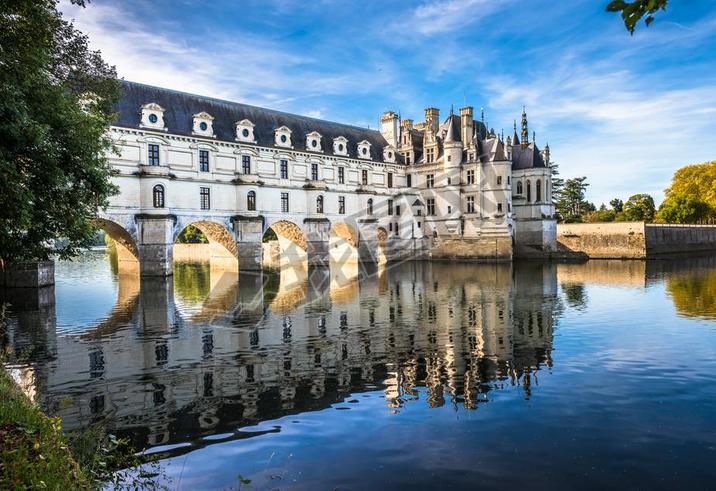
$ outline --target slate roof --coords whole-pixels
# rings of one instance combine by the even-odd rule
[[[305,151],[318,155],[333,155],[333,139],[343,135],[348,141],[349,158],[357,158],[357,144],[364,140],[371,142],[370,152],[371,160],[382,162],[383,147],[388,144],[379,131],[302,116],[269,109],[192,94],[121,80],[122,96],[116,108],[119,117],[114,126],[129,128],[139,128],[142,105],[155,102],[165,109],[164,121],[169,133],[192,136],[193,115],[203,111],[213,116],[213,128],[217,140],[236,142],[235,123],[246,118],[255,125],[254,135],[258,146],[282,148],[275,145],[274,130],[282,126],[290,127],[294,150]],[[312,152],[306,148],[306,135],[314,131],[321,133],[323,152]]]
[[[534,143],[531,143],[524,148],[520,145],[513,145],[512,150],[512,166],[513,170],[519,170],[533,168],[542,168],[546,167],[543,159],[537,147]]]

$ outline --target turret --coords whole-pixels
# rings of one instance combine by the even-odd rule
[[[471,106],[467,106],[460,109],[461,127],[461,141],[465,147],[470,145],[472,140],[473,132],[473,109]]]
[[[457,117],[451,114],[448,120],[447,130],[443,141],[444,157],[445,155],[444,163],[445,167],[449,167],[458,166],[462,163],[463,145],[462,141],[458,138],[459,134],[459,131],[457,127]]]
[[[439,109],[435,108],[425,108],[425,124],[426,130],[429,129],[434,133],[432,134],[437,134],[439,127]]]
[[[398,148],[400,136],[400,129],[399,125],[400,121],[398,116],[395,112],[390,111],[383,113],[380,121],[381,127],[381,133],[389,145],[393,146],[394,148]]]

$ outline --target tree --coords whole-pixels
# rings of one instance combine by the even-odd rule
[[[624,205],[624,215],[626,220],[631,221],[641,221],[652,222],[654,218],[656,210],[653,198],[647,194],[636,194],[631,196]]]
[[[615,212],[618,213],[622,213],[624,204],[622,200],[618,198],[615,198],[610,201],[610,205]]]
[[[206,236],[201,230],[194,226],[190,224],[185,227],[181,232],[177,238],[177,243],[190,244],[205,244],[209,242]]]
[[[588,183],[586,183],[586,177],[581,177],[565,180],[563,186],[557,191],[555,191],[556,201],[555,203],[559,220],[566,223],[581,222],[585,212],[590,211],[594,211],[594,205],[585,200],[585,194]]]
[[[716,161],[701,164],[689,165],[678,169],[673,176],[671,186],[665,190],[665,198],[659,210],[657,217],[658,221],[669,223],[695,223],[716,218]]]
[[[659,10],[665,11],[669,0],[635,0],[630,2],[622,0],[613,0],[607,6],[605,11],[612,12],[620,12],[626,28],[633,35],[637,24],[641,18],[645,16],[645,23],[648,27],[654,20],[654,14]]]
[[[91,244],[95,232],[90,220],[116,190],[110,181],[112,171],[106,156],[113,147],[106,131],[114,116],[113,105],[120,99],[115,70],[103,61],[99,52],[89,51],[87,38],[61,17],[55,0],[0,0],[0,17],[3,26],[0,30],[0,166],[0,262],[45,259],[55,251],[62,257],[71,256]]]

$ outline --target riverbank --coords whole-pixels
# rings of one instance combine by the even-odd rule
[[[4,489],[93,489],[89,481],[73,458],[61,429],[59,419],[50,418],[28,399],[5,369],[0,367],[0,480]]]

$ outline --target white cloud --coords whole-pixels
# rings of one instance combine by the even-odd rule
[[[420,34],[429,36],[445,32],[457,32],[462,28],[475,22],[491,14],[503,6],[507,2],[496,0],[450,0],[448,1],[436,1],[422,4],[413,10],[404,27]]]

